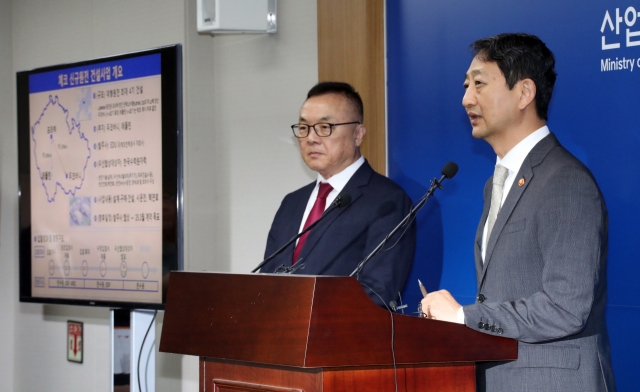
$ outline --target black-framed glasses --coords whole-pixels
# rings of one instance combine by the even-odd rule
[[[354,124],[361,124],[361,121],[351,121],[353,122],[337,123],[317,123],[312,125],[304,124],[295,124],[291,126],[294,134],[297,138],[304,138],[308,136],[312,128],[319,137],[327,137],[331,135],[333,131],[336,126]]]

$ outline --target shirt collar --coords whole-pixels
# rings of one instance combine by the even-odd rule
[[[321,175],[318,173],[316,184],[317,187],[320,182],[328,182],[337,193],[335,194],[339,194],[353,175],[362,165],[365,161],[364,156],[359,156],[361,157],[344,169],[339,173],[334,175],[327,180]]]
[[[529,135],[521,141],[515,146],[501,159],[497,156],[497,163],[507,168],[511,172],[518,173],[522,164],[529,153],[535,146],[536,144],[550,133],[549,128],[545,125]]]

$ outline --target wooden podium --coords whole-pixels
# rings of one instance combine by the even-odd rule
[[[322,391],[326,392],[395,391],[396,382],[399,391],[475,391],[475,363],[481,361],[501,361],[517,359],[517,343],[513,340],[493,336],[477,332],[462,325],[390,313],[372,302],[355,278],[343,277],[255,274],[248,275],[217,273],[172,272],[171,274],[159,351],[200,356],[200,391],[230,392],[245,391]]]

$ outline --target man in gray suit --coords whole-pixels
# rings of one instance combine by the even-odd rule
[[[477,302],[463,307],[445,290],[431,293],[421,302],[427,318],[461,323],[484,333],[498,335],[518,340],[518,357],[517,361],[481,364],[477,370],[477,390],[513,392],[518,391],[615,391],[605,314],[607,287],[607,265],[608,217],[603,197],[590,171],[563,147],[546,126],[547,110],[556,77],[554,55],[538,37],[522,34],[503,34],[473,42],[472,47],[475,56],[465,76],[463,104],[471,122],[473,136],[489,143],[497,155],[496,170],[485,186],[483,212],[476,235],[475,254],[478,288]]]

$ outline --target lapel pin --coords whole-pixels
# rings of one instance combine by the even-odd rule
[[[525,179],[523,178],[521,178],[518,183],[518,184],[521,188],[525,183]]]

